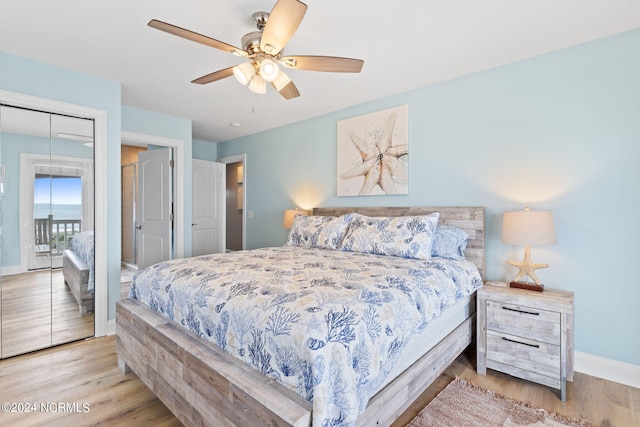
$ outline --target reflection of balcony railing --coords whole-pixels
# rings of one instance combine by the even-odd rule
[[[72,237],[80,232],[82,223],[81,219],[54,220],[52,214],[45,218],[37,218],[34,220],[35,226],[35,246],[37,255],[45,256],[50,255],[52,256],[61,255],[65,249],[68,249]]]

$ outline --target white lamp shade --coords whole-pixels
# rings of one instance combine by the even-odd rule
[[[280,71],[278,66],[275,62],[268,58],[266,58],[261,61],[259,69],[259,73],[262,78],[266,81],[271,82],[275,80],[278,76]]]
[[[272,83],[274,87],[278,92],[291,82],[291,79],[283,72],[281,70],[276,78]]]
[[[542,210],[536,211],[527,209],[518,211],[508,211],[503,213],[502,242],[506,244],[524,246],[552,245],[557,243],[556,238],[552,214],[551,210]]]
[[[254,75],[250,82],[249,83],[249,89],[254,92],[259,94],[263,94],[266,93],[266,82],[263,78],[258,75]]]
[[[301,215],[308,216],[309,212],[307,211],[295,209],[288,209],[284,211],[283,229],[284,228],[288,229],[292,227],[291,226],[294,219],[295,215],[299,214]]]
[[[236,78],[241,84],[246,85],[250,82],[252,78],[255,74],[255,68],[251,62],[245,62],[237,66],[233,67],[233,73]]]

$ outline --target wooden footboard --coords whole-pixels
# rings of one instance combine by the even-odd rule
[[[311,404],[290,390],[234,358],[229,354],[202,339],[133,299],[123,299],[116,303],[116,323],[118,362],[121,370],[126,373],[130,368],[175,415],[186,426],[311,426]]]
[[[88,285],[90,270],[90,266],[86,263],[76,254],[70,250],[63,251],[63,273],[64,279],[79,305],[79,311],[84,314],[93,312],[94,304],[94,293],[88,291]]]
[[[310,426],[312,417],[312,404],[290,390],[211,344],[133,299],[123,299],[116,303],[116,323],[118,364],[125,374],[132,370],[185,425],[246,426]],[[357,420],[360,426],[388,426],[403,413],[409,406],[472,341],[475,314],[464,322],[410,368],[371,399],[365,413]]]

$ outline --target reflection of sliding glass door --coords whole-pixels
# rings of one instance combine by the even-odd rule
[[[94,336],[93,283],[88,289],[76,292],[77,284],[71,277],[88,276],[93,263],[93,239],[90,244],[91,262],[80,262],[70,271],[64,261],[72,239],[86,231],[93,232],[94,223],[93,120],[72,117],[0,105],[0,161],[4,166],[3,191],[0,195],[0,232],[2,237],[0,251],[0,359],[62,343]]]
[[[27,270],[46,268],[62,268],[63,252],[69,248],[72,237],[86,229],[92,229],[92,221],[84,218],[93,218],[93,200],[84,200],[83,194],[90,194],[89,189],[83,187],[93,186],[92,179],[88,178],[92,173],[92,159],[83,160],[62,156],[51,156],[47,159],[37,155],[21,153],[21,192],[24,196],[21,200],[22,227],[21,245]]]

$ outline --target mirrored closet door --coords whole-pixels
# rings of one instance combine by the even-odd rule
[[[0,359],[88,337],[94,335],[94,160],[94,124],[92,120],[32,110],[6,105],[0,106]]]

